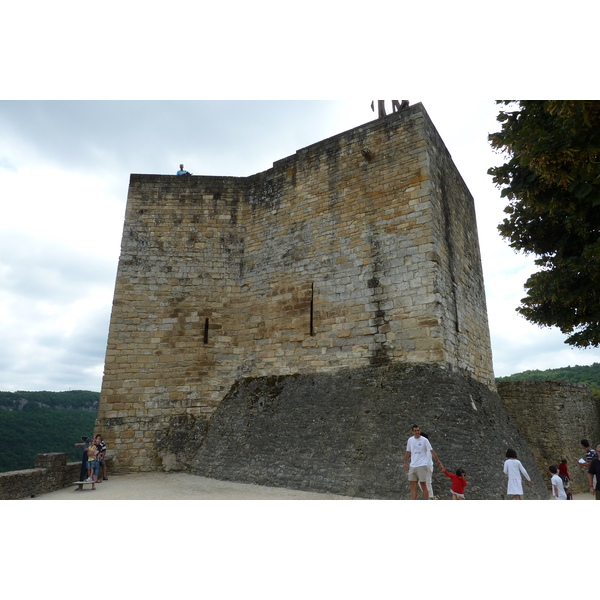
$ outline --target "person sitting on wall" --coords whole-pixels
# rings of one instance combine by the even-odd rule
[[[184,165],[182,164],[180,164],[180,169],[177,173],[177,175],[192,175],[186,170],[184,170]]]

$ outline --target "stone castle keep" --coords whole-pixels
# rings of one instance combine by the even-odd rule
[[[500,497],[506,483],[495,473],[508,446],[516,448],[521,458],[534,464],[531,450],[508,416],[496,392],[473,199],[423,106],[418,104],[314,144],[274,163],[270,170],[248,177],[131,175],[97,425],[114,454],[115,470],[184,470],[217,478],[378,498],[405,498],[409,491],[401,461],[412,422],[420,424],[449,470],[464,466],[473,477],[470,498]],[[530,470],[536,484],[528,496],[547,497],[540,472]]]

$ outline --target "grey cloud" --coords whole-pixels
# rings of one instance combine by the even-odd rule
[[[176,169],[178,161],[185,162],[187,156],[198,156],[210,168],[231,169],[236,172],[205,172],[202,164],[189,166],[199,174],[248,175],[270,167],[270,163],[296,151],[300,147],[316,142],[314,128],[326,128],[336,104],[319,102],[189,101],[51,101],[2,101],[0,105],[0,128],[36,148],[37,153],[56,164],[69,165],[76,170],[121,169],[128,172],[163,173]],[[327,135],[339,133],[333,122]]]
[[[5,234],[0,239],[0,265],[6,269],[6,274],[1,280],[4,291],[10,291],[20,297],[36,299],[43,298],[57,302],[66,302],[81,295],[82,289],[95,284],[102,286],[112,285],[116,271],[115,263],[108,259],[103,259],[80,251],[75,253],[71,248],[41,241],[29,236]]]
[[[110,314],[110,301],[91,309],[71,334],[62,330],[55,318],[64,320],[65,312],[73,302],[85,299],[93,289],[105,289],[108,298],[113,289],[116,266],[114,261],[44,242],[28,236],[5,234],[0,239],[0,278],[1,290],[8,307],[8,321],[4,323],[0,348],[0,389],[42,389],[57,390],[77,388],[99,390],[99,378],[97,373],[87,373],[101,366],[104,360]],[[44,305],[57,313],[57,318],[44,312]]]
[[[31,390],[40,389],[52,390],[75,389],[86,389],[99,391],[100,380],[93,370],[101,367],[104,361],[110,313],[110,307],[102,307],[91,311],[81,325],[71,335],[42,333],[32,336],[27,336],[16,327],[4,337],[4,343],[0,347],[0,370],[3,379],[0,383],[0,389],[9,390],[14,388]],[[27,351],[15,356],[14,348],[26,345]]]
[[[78,357],[80,362],[84,362],[89,366],[104,362],[107,341],[110,316],[110,306],[96,309],[88,314],[87,318],[81,325],[69,338],[64,344],[65,350],[71,357]]]

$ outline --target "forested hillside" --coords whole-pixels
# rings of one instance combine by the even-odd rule
[[[0,392],[0,409],[17,410],[33,410],[37,408],[51,408],[64,409],[87,410],[93,412],[97,412],[99,397],[98,392],[76,390],[74,391],[55,392],[41,391],[29,392],[25,391],[9,392]]]
[[[92,436],[98,407],[99,393],[87,391],[47,392],[0,392],[0,472],[32,468],[35,466],[35,456],[40,453],[59,452],[68,452],[68,461],[81,460],[83,448],[74,446],[75,442],[80,442],[82,436]]]
[[[544,370],[545,371],[535,370],[526,371],[508,376],[495,378],[497,382],[512,381],[561,381],[571,383],[578,383],[588,385],[598,393],[600,393],[600,363],[595,363],[589,366],[578,366]]]

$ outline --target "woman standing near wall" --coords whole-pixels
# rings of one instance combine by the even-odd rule
[[[514,495],[514,500],[521,500],[523,495],[522,480],[521,474],[523,474],[531,486],[532,482],[527,472],[521,463],[517,458],[517,454],[515,450],[511,449],[507,449],[506,456],[507,459],[504,464],[504,472],[508,477],[507,495]]]

